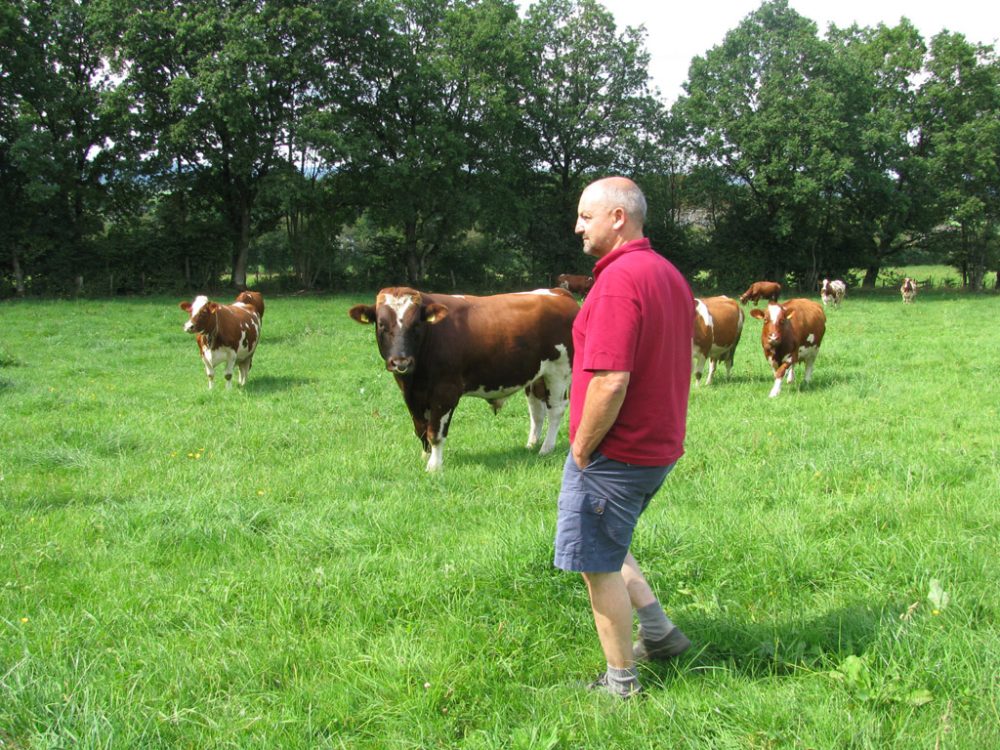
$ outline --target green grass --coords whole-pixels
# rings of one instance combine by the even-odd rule
[[[749,318],[733,372],[692,393],[687,453],[640,524],[633,549],[672,616],[698,645],[680,664],[644,671],[645,699],[621,705],[579,689],[603,667],[582,581],[551,568],[556,496],[567,437],[548,458],[526,451],[527,408],[517,396],[496,416],[479,400],[465,400],[457,411],[441,475],[427,475],[400,394],[378,359],[372,330],[350,321],[345,310],[366,297],[270,297],[259,351],[246,390],[209,390],[175,299],[4,303],[0,313],[0,748],[744,748],[987,748],[1000,746],[997,537],[1000,351],[986,334],[1000,313],[1000,298],[931,292],[906,307],[890,295],[854,293],[830,315],[811,388],[794,383],[773,400],[757,322]]]

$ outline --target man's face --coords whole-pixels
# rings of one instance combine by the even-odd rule
[[[602,191],[591,186],[584,190],[578,205],[578,217],[574,231],[582,236],[584,253],[599,258],[614,249],[616,230],[621,228],[619,213],[623,212],[610,206]]]

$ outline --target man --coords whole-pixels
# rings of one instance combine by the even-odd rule
[[[570,454],[566,461],[560,493],[554,561],[557,568],[583,573],[598,633],[608,668],[591,686],[625,699],[641,691],[635,660],[672,658],[687,649],[691,642],[667,617],[629,550],[636,521],[682,454],[691,371],[694,304],[690,288],[678,269],[654,251],[643,233],[647,202],[638,187],[628,178],[610,176],[586,187],[579,201],[576,233],[582,235],[584,252],[597,258],[594,268],[594,285],[573,324],[574,356],[570,408]],[[639,617],[639,641],[632,643],[632,608]]]

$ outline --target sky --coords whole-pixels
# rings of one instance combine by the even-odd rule
[[[654,86],[659,88],[665,103],[669,105],[681,94],[691,60],[721,43],[726,33],[734,28],[761,4],[761,0],[711,0],[671,2],[664,0],[599,0],[613,14],[620,32],[627,26],[646,25],[646,48],[651,57],[649,70]],[[824,36],[830,23],[843,28],[856,22],[861,26],[896,25],[902,17],[907,17],[927,40],[943,30],[964,34],[970,42],[996,45],[1000,32],[1000,1],[987,0],[789,0],[789,7],[817,24],[820,36]],[[529,0],[519,0],[522,8],[531,4]]]

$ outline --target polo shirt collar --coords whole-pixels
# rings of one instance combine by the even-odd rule
[[[647,237],[643,237],[625,243],[601,258],[595,263],[593,275],[595,280],[606,267],[627,253],[639,251],[652,251],[652,247]]]

